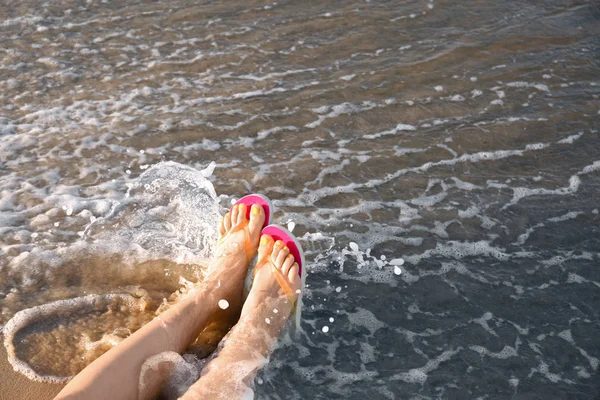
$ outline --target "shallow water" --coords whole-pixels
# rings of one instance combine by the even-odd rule
[[[294,233],[303,239],[309,264],[301,338],[286,338],[256,379],[256,398],[482,398],[596,398],[600,393],[598,374],[600,351],[599,289],[600,233],[600,140],[599,5],[588,1],[519,1],[291,2],[118,2],[100,1],[45,3],[0,3],[0,323],[17,330],[16,356],[39,375],[63,376],[78,369],[52,352],[96,356],[81,349],[107,347],[151,316],[162,299],[202,277],[202,266],[211,255],[217,218],[232,198],[259,191],[274,199],[277,223],[295,222]],[[93,315],[81,316],[76,307],[95,307]]]

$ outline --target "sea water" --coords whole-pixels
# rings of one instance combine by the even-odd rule
[[[599,395],[600,324],[597,316],[600,250],[600,138],[599,7],[593,2],[340,1],[335,3],[154,1],[24,2],[0,4],[0,322],[9,358],[15,369],[37,381],[62,382],[180,298],[202,275],[215,247],[217,222],[234,200],[249,192],[263,192],[275,202],[275,222],[292,228],[307,252],[306,283],[300,331],[285,333],[252,387],[255,399],[362,398],[593,398]],[[197,378],[203,362],[189,355],[164,354],[162,360],[173,365],[172,394]]]

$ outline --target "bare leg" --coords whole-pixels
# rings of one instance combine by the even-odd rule
[[[247,239],[246,232],[234,229],[246,223],[246,206],[242,204],[226,215],[221,224],[219,231],[222,237],[229,233],[218,247],[216,257],[212,260],[205,280],[183,300],[166,311],[89,365],[74,378],[59,394],[56,399],[114,399],[139,399],[138,386],[141,365],[150,357],[163,352],[170,351],[181,353],[194,340],[220,308],[218,304],[220,300],[225,300],[230,304],[240,303],[244,278],[248,265],[248,255],[244,245]],[[260,234],[266,216],[261,206],[253,206],[249,224],[249,239],[254,249],[257,247]]]
[[[256,274],[251,291],[243,307],[241,318],[225,339],[226,341],[218,356],[205,367],[199,380],[187,390],[181,400],[202,399],[214,399],[233,400],[240,399],[249,389],[249,384],[260,367],[265,364],[269,351],[289,317],[302,282],[298,274],[298,265],[281,242],[273,243],[271,236],[263,235],[259,249],[259,260],[266,255],[270,255],[273,266],[281,271],[293,293],[291,298],[284,293],[276,279],[269,264],[260,268]]]

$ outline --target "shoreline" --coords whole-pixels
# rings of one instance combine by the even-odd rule
[[[8,362],[6,349],[2,343],[0,353],[0,399],[23,400],[52,400],[66,384],[56,384],[37,382],[29,379],[23,375],[13,370],[12,365]],[[0,335],[0,341],[4,339],[3,335]]]

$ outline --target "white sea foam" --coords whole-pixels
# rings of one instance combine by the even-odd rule
[[[539,146],[535,147],[527,147],[522,150],[508,150],[484,151],[471,154],[464,154],[458,157],[450,159],[424,163],[420,166],[401,169],[393,173],[389,173],[382,178],[372,179],[363,183],[352,183],[334,188],[321,188],[312,192],[310,196],[319,198],[334,193],[345,193],[354,191],[360,188],[372,188],[383,184],[387,182],[398,178],[411,172],[424,172],[429,170],[434,167],[441,166],[447,166],[467,162],[476,163],[481,161],[496,160],[522,155],[527,151],[533,151],[540,150]],[[600,162],[598,167],[600,168]]]
[[[71,377],[65,377],[49,375],[42,375],[37,372],[26,362],[18,358],[14,342],[17,333],[32,324],[49,318],[54,315],[59,315],[63,316],[84,311],[91,311],[105,308],[112,302],[116,300],[121,300],[127,304],[131,308],[138,308],[143,307],[143,303],[141,303],[129,295],[111,294],[104,295],[90,295],[83,297],[65,300],[61,300],[35,307],[22,310],[15,314],[5,325],[2,332],[4,336],[4,345],[7,351],[8,359],[14,370],[21,373],[31,379],[36,381],[54,383],[61,383],[67,381]]]
[[[438,368],[440,364],[451,359],[455,355],[463,349],[459,348],[458,349],[448,350],[443,352],[433,359],[430,359],[423,367],[411,369],[410,371],[396,374],[391,377],[392,380],[401,380],[408,383],[424,384],[428,378],[428,373]]]
[[[353,324],[357,326],[361,326],[367,328],[371,334],[380,329],[386,326],[386,324],[377,319],[374,314],[366,309],[362,308],[358,308],[356,312],[350,313],[349,312],[347,316],[349,321]]]
[[[404,124],[400,123],[402,124],[397,124],[394,128],[374,134],[366,135],[363,136],[363,138],[368,139],[376,139],[383,136],[392,135],[396,135],[398,132],[403,131],[415,131],[416,127],[412,125],[406,124]]]
[[[285,76],[304,73],[308,72],[312,72],[316,70],[315,68],[307,68],[305,69],[289,70],[281,72],[275,72],[260,76],[257,76],[252,74],[248,74],[240,75],[236,76],[237,79],[246,79],[256,81],[262,81],[269,80],[275,78],[285,77]]]
[[[481,355],[499,359],[507,359],[511,357],[517,357],[518,355],[517,350],[510,346],[504,346],[502,350],[498,352],[492,352],[482,346],[478,346],[472,345],[474,346],[469,346],[469,349],[473,350]]]
[[[506,84],[507,87],[520,88],[527,88],[532,87],[540,91],[546,92],[550,92],[547,85],[543,84],[530,83],[521,81],[516,81],[518,82],[511,82]]]
[[[319,113],[318,120],[307,124],[306,123],[305,127],[310,128],[315,128],[322,124],[323,121],[340,116],[340,115],[349,114],[369,110],[377,106],[377,104],[372,102],[367,101],[363,104],[359,105],[352,104],[347,102],[339,104],[329,107],[330,106],[325,106],[317,109],[313,109],[313,111]]]
[[[574,135],[571,135],[564,139],[559,140],[557,143],[566,144],[572,144],[577,140],[583,135],[583,132],[580,132]]]
[[[495,187],[510,188],[513,192],[513,198],[506,204],[502,207],[505,209],[521,201],[522,199],[533,196],[547,196],[551,195],[564,196],[576,193],[581,185],[581,176],[600,170],[600,161],[596,161],[593,163],[586,166],[578,172],[570,177],[568,181],[568,186],[562,187],[555,189],[538,188],[518,187],[512,187],[502,184],[495,184],[489,185]],[[537,150],[532,147],[531,149]]]

